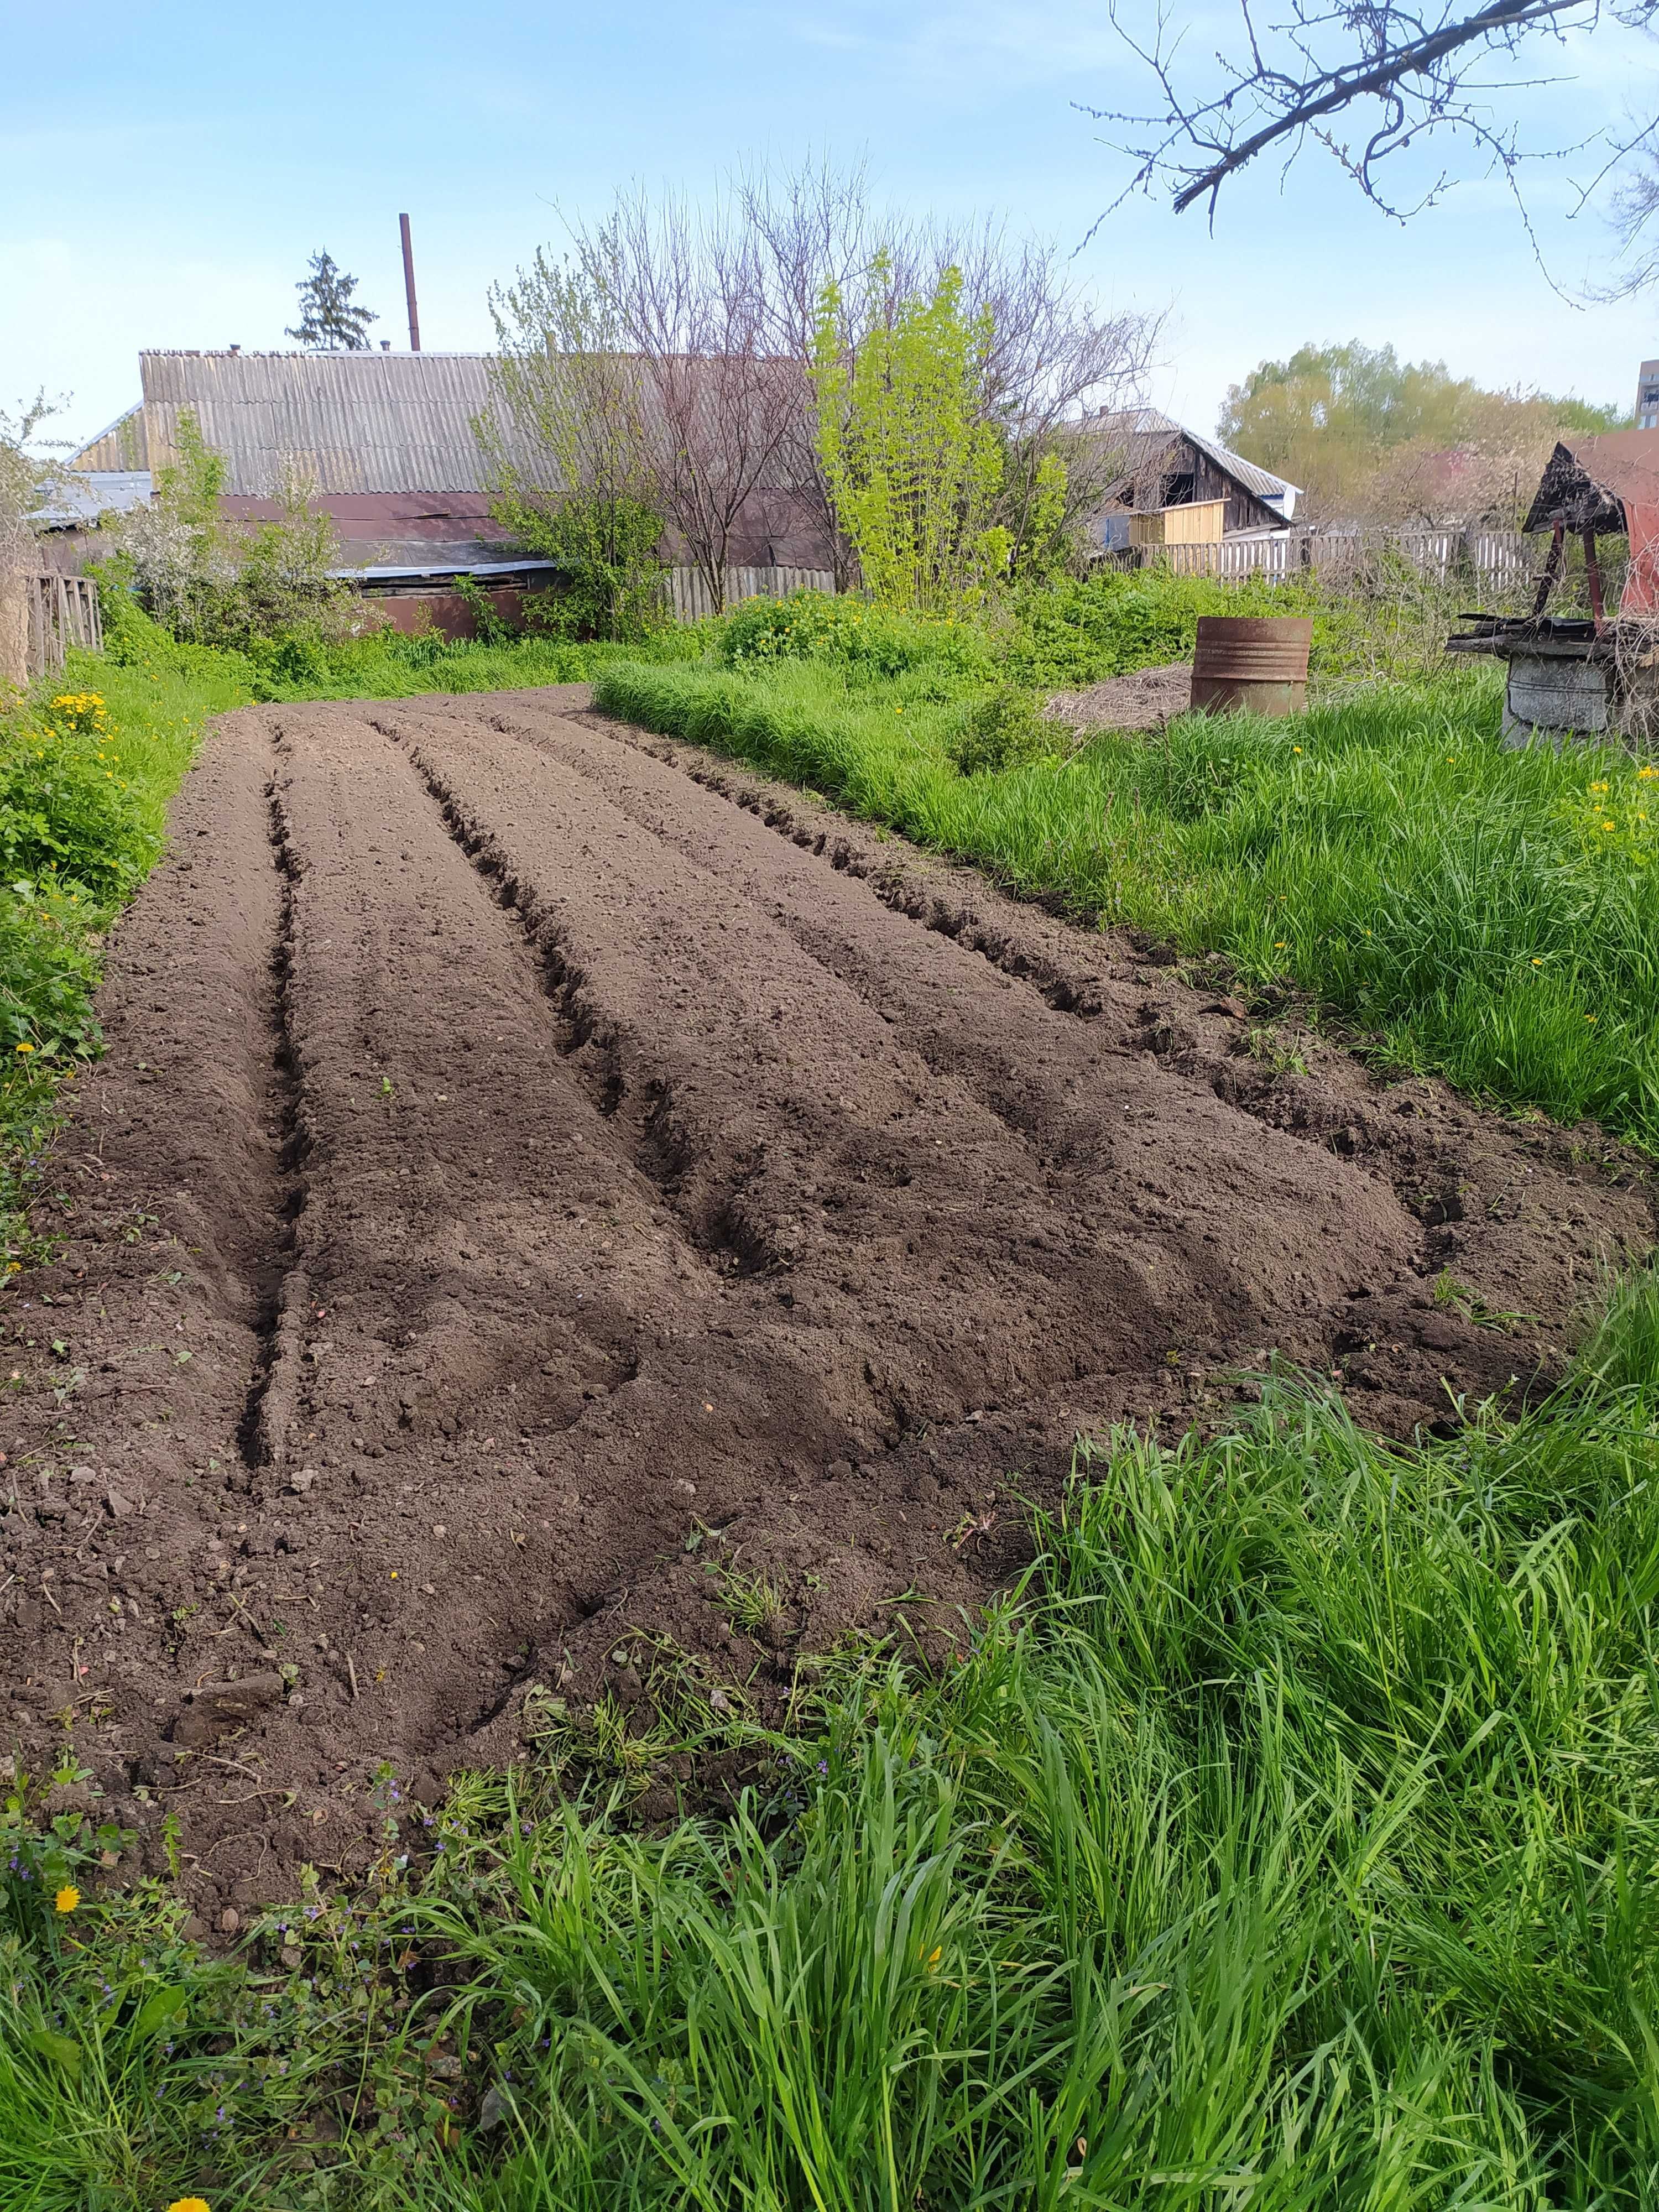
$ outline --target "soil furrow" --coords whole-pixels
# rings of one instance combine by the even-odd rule
[[[271,1388],[278,1371],[291,1371],[295,1334],[304,1310],[304,1287],[296,1279],[297,1224],[307,1198],[303,1170],[307,1144],[301,1113],[302,1096],[291,1019],[295,878],[297,873],[276,764],[265,787],[270,841],[278,886],[277,926],[270,958],[271,1089],[280,1191],[276,1241],[263,1263],[253,1270],[258,1354],[239,1429],[239,1445],[250,1470],[264,1470],[276,1462],[289,1425],[287,1411],[271,1399]],[[279,760],[283,740],[279,726],[272,732]]]
[[[120,930],[101,1003],[111,1055],[81,1088],[57,1169],[73,1209],[64,1258],[9,1293],[13,1361],[0,1613],[17,1755],[37,1765],[78,1696],[81,1753],[136,1826],[135,1782],[183,1823],[188,1877],[205,1903],[276,1895],[300,1863],[361,1869],[384,1842],[372,1778],[384,1760],[426,1790],[450,1765],[508,1755],[528,1685],[632,1696],[629,1631],[668,1638],[763,1701],[787,1687],[794,1650],[904,1616],[927,1644],[1018,1565],[1024,1540],[1007,1491],[1052,1495],[1073,1431],[1127,1417],[1222,1417],[1225,1368],[1269,1349],[1340,1375],[1367,1418],[1399,1427],[1549,1366],[1598,1261],[1647,1243],[1650,1202],[1628,1158],[1590,1137],[1499,1123],[1430,1085],[1384,1085],[1328,1047],[1307,1047],[1307,1071],[1265,1069],[1242,1048],[1249,1024],[1109,938],[1083,934],[782,791],[533,697],[254,710],[223,722],[177,802],[171,854]],[[1505,1335],[1437,1304],[1426,1273],[1443,1263],[1532,1322]],[[205,1752],[220,1735],[270,1808],[258,1834]],[[753,1576],[779,1594],[757,1637],[732,1626],[729,1593]]]
[[[64,1194],[43,1223],[66,1237],[59,1260],[20,1277],[5,1297],[4,1318],[15,1371],[0,1518],[0,1559],[13,1579],[0,1602],[0,1663],[10,1703],[10,1746],[29,1763],[47,1756],[61,1712],[99,1720],[95,1763],[124,1818],[140,1823],[131,1779],[201,1672],[237,1664],[242,1651],[220,1639],[219,1583],[209,1547],[248,1508],[239,1437],[261,1355],[270,1253],[283,1234],[282,1104],[272,1061],[272,951],[280,932],[280,895],[265,830],[270,737],[260,716],[230,717],[216,729],[173,809],[171,851],[112,942],[100,1004],[108,1057],[74,1087],[53,1181]],[[188,1660],[179,1649],[187,1623],[204,1632]]]
[[[1032,987],[1057,1011],[1102,1024],[1110,1038],[1267,1127],[1370,1167],[1425,1224],[1418,1273],[1453,1266],[1474,1284],[1509,1285],[1513,1301],[1542,1325],[1583,1284],[1651,1245],[1659,1219],[1648,1163],[1592,1126],[1574,1131],[1480,1111],[1436,1081],[1375,1074],[1336,1041],[1299,1025],[1285,992],[1270,992],[1249,1012],[1223,987],[1188,988],[1142,947],[1055,920],[1041,906],[1001,898],[978,873],[921,854],[715,756],[586,713],[571,714],[572,686],[555,710],[540,693],[516,696],[496,723],[543,745],[550,725],[576,721],[682,774],[869,889],[895,912],[960,942],[1007,975]]]
[[[1080,1023],[1057,1014],[1042,994],[994,972],[950,935],[915,929],[857,877],[779,838],[658,763],[588,729],[544,717],[537,745],[599,789],[625,819],[700,872],[727,911],[736,894],[789,945],[770,958],[785,970],[803,954],[913,1055],[944,1103],[950,1129],[934,1135],[948,1159],[905,1158],[922,1198],[960,1187],[963,1140],[976,1114],[995,1120],[1003,1158],[1011,1137],[1030,1164],[1021,1202],[1028,1231],[1052,1243],[1042,1298],[1051,1346],[1067,1335],[1063,1279],[1067,1264],[1102,1266],[1066,1348],[1074,1370],[1111,1365],[1097,1353],[1099,1319],[1136,1297],[1144,1313],[1129,1341],[1135,1364],[1175,1346],[1219,1358],[1273,1341],[1300,1358],[1325,1356],[1318,1326],[1353,1287],[1414,1277],[1421,1237],[1387,1187],[1364,1171],[1231,1113],[1202,1087],[1176,1085],[1131,1048],[1127,1022]],[[1109,1279],[1109,1262],[1126,1253],[1145,1255],[1146,1273],[1136,1291]],[[485,796],[477,810],[502,819],[500,796]],[[532,863],[515,849],[510,863],[521,879]],[[459,732],[453,744],[478,754],[478,741]],[[988,1248],[975,1261],[994,1277],[996,1261]]]

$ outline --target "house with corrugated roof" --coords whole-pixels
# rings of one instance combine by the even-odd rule
[[[283,484],[298,480],[336,525],[348,580],[385,600],[383,611],[402,628],[434,617],[444,627],[471,627],[453,586],[464,576],[499,595],[545,583],[554,563],[525,556],[489,514],[491,459],[475,425],[484,424],[490,446],[527,486],[558,489],[548,457],[500,404],[489,355],[431,352],[246,353],[234,348],[223,352],[148,351],[140,355],[141,400],[71,459],[70,469],[95,477],[114,471],[155,472],[180,459],[179,421],[187,410],[227,471],[222,505],[231,517],[252,524],[279,516]],[[826,568],[830,562],[806,511],[787,484],[757,486],[741,514],[730,555],[733,565]],[[670,538],[664,549],[669,561],[685,556]]]

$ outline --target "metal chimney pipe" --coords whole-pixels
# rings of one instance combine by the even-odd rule
[[[406,212],[399,216],[405,286],[410,350],[418,352],[421,349],[410,219]]]

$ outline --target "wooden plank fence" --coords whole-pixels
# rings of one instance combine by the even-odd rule
[[[1215,542],[1128,549],[1114,557],[1121,566],[1165,565],[1175,574],[1212,575],[1227,581],[1260,574],[1270,585],[1315,572],[1332,583],[1364,574],[1384,552],[1394,550],[1425,576],[1443,585],[1466,576],[1473,587],[1503,595],[1522,591],[1534,577],[1539,549],[1521,532],[1450,528],[1413,531],[1296,531],[1231,538]],[[726,571],[726,608],[758,596],[781,597],[802,587],[832,593],[836,587],[831,572],[779,566],[738,566]],[[714,592],[701,571],[688,566],[667,570],[666,590],[676,617],[685,623],[707,618],[717,611]]]
[[[27,617],[26,672],[29,680],[62,667],[70,646],[101,650],[103,636],[97,586],[88,578],[55,574],[26,574],[22,579]]]
[[[726,609],[757,597],[780,598],[801,588],[833,593],[836,586],[832,572],[781,566],[735,566],[726,570]],[[667,590],[676,617],[684,623],[704,619],[720,611],[707,577],[692,567],[675,567],[667,571]]]
[[[1236,537],[1206,544],[1169,545],[1147,552],[1147,557],[1180,574],[1204,574],[1234,581],[1257,574],[1271,585],[1314,573],[1330,581],[1361,573],[1388,551],[1395,551],[1423,575],[1443,585],[1466,574],[1477,588],[1504,594],[1522,589],[1533,576],[1537,550],[1521,532],[1446,529],[1377,532],[1293,531],[1261,536]]]

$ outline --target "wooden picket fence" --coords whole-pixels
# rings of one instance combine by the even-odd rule
[[[1164,565],[1176,574],[1210,575],[1228,581],[1260,574],[1270,586],[1315,574],[1331,582],[1359,578],[1385,553],[1394,551],[1426,578],[1444,585],[1464,574],[1486,592],[1506,594],[1523,589],[1534,573],[1537,550],[1522,533],[1482,530],[1446,529],[1411,531],[1296,531],[1231,538],[1217,542],[1137,549],[1142,558],[1122,565]]]
[[[30,680],[63,666],[70,646],[100,651],[104,641],[97,586],[88,578],[50,573],[25,574],[22,580],[27,618],[26,672]]]
[[[725,609],[757,597],[780,598],[801,588],[832,593],[836,587],[832,572],[781,566],[737,566],[726,569]],[[673,567],[667,571],[667,592],[677,619],[687,623],[704,619],[720,611],[708,579],[695,567]]]
[[[1478,590],[1503,596],[1523,591],[1533,577],[1539,549],[1520,532],[1470,529],[1410,531],[1296,531],[1231,538],[1217,542],[1128,549],[1110,558],[1122,566],[1163,565],[1176,574],[1210,575],[1230,582],[1260,574],[1270,585],[1316,574],[1328,583],[1361,581],[1382,554],[1392,550],[1427,579],[1445,586],[1463,576]],[[799,588],[834,592],[832,572],[782,566],[735,566],[726,571],[726,609],[757,597],[781,597]],[[708,579],[696,568],[678,566],[666,571],[665,592],[678,621],[702,620],[720,611]]]

